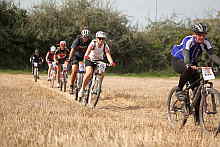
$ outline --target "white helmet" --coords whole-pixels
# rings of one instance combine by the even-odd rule
[[[90,31],[88,29],[84,29],[81,31],[81,35],[84,37],[88,37],[90,35]]]
[[[107,38],[106,33],[102,31],[98,31],[96,34],[96,38]]]
[[[56,49],[56,47],[55,46],[51,46],[50,49],[50,51],[55,51]]]
[[[62,46],[62,45],[66,46],[66,41],[60,41],[59,45]]]

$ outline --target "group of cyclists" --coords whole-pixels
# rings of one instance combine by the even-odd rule
[[[59,43],[59,47],[56,48],[56,46],[51,46],[49,51],[47,53],[46,57],[46,61],[48,65],[48,81],[52,80],[50,79],[51,69],[53,68],[53,64],[51,63],[55,62],[56,63],[57,77],[57,86],[59,89],[60,83],[60,79],[61,65],[63,64],[67,64],[72,67],[71,68],[70,89],[70,94],[72,94],[77,73],[80,69],[85,67],[85,74],[83,78],[82,87],[79,92],[79,97],[83,97],[83,96],[85,92],[85,88],[88,84],[88,82],[91,78],[93,71],[96,66],[93,61],[97,61],[98,60],[102,61],[104,60],[104,56],[106,56],[108,61],[110,64],[110,66],[115,66],[116,64],[113,60],[111,56],[110,49],[107,43],[106,44],[107,35],[105,32],[101,31],[96,32],[95,39],[92,39],[90,30],[88,28],[84,28],[81,32],[81,34],[76,37],[72,44],[70,50],[67,46],[66,41],[60,41]],[[43,63],[43,58],[39,55],[39,50],[35,50],[34,55],[31,56],[30,61],[31,63],[36,62]],[[102,75],[103,79],[104,75]]]
[[[85,73],[83,79],[81,88],[78,95],[79,97],[83,97],[85,93],[85,89],[88,83],[92,76],[94,69],[96,66],[93,61],[99,60],[103,60],[105,55],[111,67],[116,65],[112,58],[109,45],[106,42],[107,37],[105,32],[101,31],[96,32],[95,39],[91,39],[91,32],[85,27],[81,32],[81,34],[76,37],[72,44],[70,49],[67,48],[66,41],[60,41],[59,47],[51,46],[51,47],[46,56],[46,61],[48,64],[48,81],[50,81],[50,74],[52,67],[52,62],[56,62],[57,76],[57,87],[59,87],[60,80],[61,64],[67,64],[71,66],[70,90],[70,94],[73,92],[74,84],[77,76],[77,72],[81,70],[85,66]],[[176,97],[181,101],[185,101],[186,96],[183,91],[183,87],[185,86],[187,82],[193,83],[200,78],[200,74],[197,71],[202,53],[205,52],[212,61],[220,66],[220,58],[214,54],[212,46],[210,42],[207,38],[208,30],[208,25],[201,23],[199,23],[192,26],[192,30],[193,34],[185,37],[179,45],[174,45],[171,49],[172,61],[171,61],[174,71],[180,74],[179,82],[175,92]],[[34,55],[30,59],[32,63],[32,61],[43,62],[43,58],[39,56],[39,52],[40,51],[36,50]],[[196,121],[199,121],[199,102],[195,109]],[[199,85],[194,85],[193,89]],[[103,80],[104,75],[102,75]]]

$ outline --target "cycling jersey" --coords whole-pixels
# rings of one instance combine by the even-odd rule
[[[48,51],[46,60],[49,61],[54,61],[54,58],[55,52]]]
[[[203,51],[207,51],[209,54],[211,51],[212,47],[210,42],[206,39],[205,38],[204,43],[196,43],[195,38],[196,37],[190,36],[186,36],[182,41],[180,45],[174,45],[172,48],[171,55],[177,58],[177,59],[184,60],[184,55],[183,51],[185,50],[189,50],[190,64],[197,64],[197,58],[201,55]]]
[[[42,63],[43,62],[43,58],[39,55],[34,54],[34,56],[33,54],[30,58],[30,62],[33,63],[33,62]]]
[[[109,46],[105,43],[100,47],[98,45],[96,40],[93,40],[90,44],[88,48],[92,48],[91,53],[90,51],[89,58],[92,60],[103,60],[104,58],[104,53],[110,52],[110,50]]]
[[[66,48],[62,50],[61,50],[59,47],[57,51],[56,49],[55,56],[56,60],[61,64],[65,64],[64,63],[68,58],[69,54],[69,50]]]
[[[87,42],[83,42],[83,40],[81,36],[77,36],[77,37],[73,42],[71,46],[71,48],[72,48],[76,49],[75,56],[83,58],[84,55],[91,41],[90,37]]]

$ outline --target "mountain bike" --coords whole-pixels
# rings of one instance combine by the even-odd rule
[[[103,74],[108,66],[110,66],[110,65],[102,61],[91,61],[95,63],[93,64],[96,64],[96,66],[94,70],[93,75],[88,85],[88,89],[86,91],[86,95],[85,93],[86,99],[86,105],[87,103],[90,107],[95,108],[97,104],[100,97],[102,85],[103,78]]]
[[[64,90],[62,91],[66,92],[67,82],[68,76],[68,72],[67,74],[68,70],[67,65],[66,63],[62,64],[61,63],[61,67],[60,80],[60,91]]]
[[[37,81],[39,77],[39,63],[37,62],[33,62],[33,70],[32,68],[33,72],[34,81],[37,82]]]
[[[57,69],[57,65],[56,62],[52,62],[52,66],[51,64],[52,68],[51,66],[50,79],[50,87],[53,88],[54,88],[54,84],[56,80]]]
[[[188,82],[183,90],[185,97],[185,101],[181,101],[175,96],[176,88],[178,87],[173,87],[170,91],[168,97],[167,105],[168,107],[168,119],[172,125],[172,126],[177,127],[183,128],[186,123],[189,116],[193,114],[195,123],[203,124],[202,125],[203,130],[210,132],[211,131],[215,131],[218,129],[220,120],[220,112],[219,93],[214,87],[212,82],[209,81],[216,79],[212,67],[200,67],[199,66],[198,71],[200,74],[200,79],[199,79],[192,83]],[[199,114],[197,111],[198,116],[197,116],[195,111],[196,107],[199,107]],[[196,116],[198,119],[199,116],[199,120],[196,120]],[[195,88],[195,85],[199,85],[197,86]]]

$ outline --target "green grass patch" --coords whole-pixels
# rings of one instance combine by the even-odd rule
[[[141,77],[139,78],[146,77],[165,77],[163,78],[170,77],[175,77],[180,75],[174,72],[166,71],[162,71],[156,72],[158,71],[153,71],[153,72],[137,73],[126,73],[122,74],[114,73],[106,73],[106,75],[111,76],[115,76],[130,77]]]
[[[31,70],[19,70],[5,69],[0,69],[0,75],[1,73],[10,74],[31,74]],[[40,74],[47,74],[47,71],[43,70],[45,71],[40,71]]]

